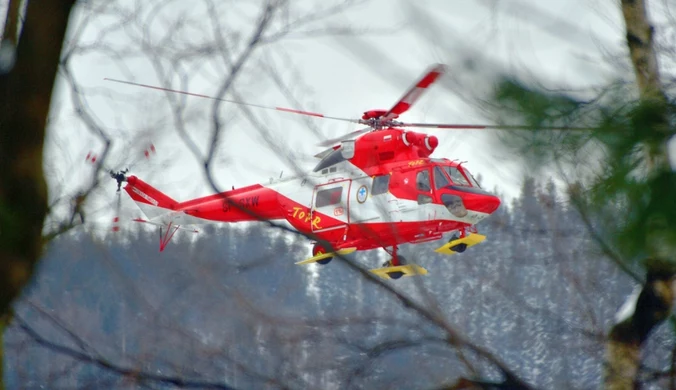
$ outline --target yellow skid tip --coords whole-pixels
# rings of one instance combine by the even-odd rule
[[[428,273],[426,269],[415,264],[409,264],[407,265],[402,265],[398,266],[386,267],[375,269],[369,271],[373,273],[384,279],[398,279],[404,276],[411,276],[424,275]]]
[[[320,254],[315,256],[295,263],[295,264],[300,265],[308,264],[312,263],[329,258],[331,258],[337,255],[346,255],[354,252],[358,249],[351,247],[349,248],[342,248],[335,252],[328,252],[330,253]]]
[[[470,234],[463,238],[454,240],[446,244],[435,250],[435,252],[450,255],[460,253],[450,249],[460,244],[465,244],[467,248],[471,247],[482,242],[486,239],[486,236],[479,234],[474,233]]]

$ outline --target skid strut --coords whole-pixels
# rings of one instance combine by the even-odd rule
[[[172,226],[172,222],[170,222],[167,227],[166,233],[165,231],[163,235],[163,229],[164,228],[160,227],[160,252],[162,252],[168,244],[173,236],[179,228],[178,224],[177,226]]]

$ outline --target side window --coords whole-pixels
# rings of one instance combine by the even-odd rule
[[[436,166],[434,169],[434,175],[435,189],[439,189],[445,187],[449,185],[449,182],[445,175],[440,167]]]
[[[425,170],[417,172],[416,181],[417,190],[422,191],[428,192],[431,191],[429,172],[426,168]]]
[[[383,194],[388,192],[389,190],[390,175],[383,175],[381,176],[375,176],[373,179],[371,193],[373,196]]]
[[[427,195],[421,194],[419,194],[417,198],[418,204],[425,204],[432,203],[432,197]]]
[[[342,199],[342,193],[343,187],[336,187],[334,188],[317,191],[315,205],[317,208],[326,206],[340,203]]]

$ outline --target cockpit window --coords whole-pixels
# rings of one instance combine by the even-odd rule
[[[449,181],[444,174],[442,170],[438,165],[434,169],[434,177],[435,189],[439,189],[445,187],[449,185]]]
[[[458,169],[457,167],[453,167],[445,166],[444,169],[448,174],[454,184],[459,185],[470,186],[470,184],[464,176]]]
[[[425,191],[427,192],[431,191],[429,173],[430,172],[426,169],[422,171],[417,172],[416,181],[417,190],[421,191]]]
[[[333,151],[323,158],[313,170],[313,172],[317,172],[323,169],[328,167],[339,163],[346,160],[343,156],[340,149],[338,149]]]
[[[473,186],[477,188],[481,188],[481,187],[478,182],[470,172],[465,168],[463,168],[464,170],[464,172],[471,182]]]

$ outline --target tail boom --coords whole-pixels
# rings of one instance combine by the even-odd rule
[[[282,212],[279,202],[279,194],[275,191],[259,184],[181,202],[178,202],[135,176],[130,176],[124,189],[148,218],[152,220],[160,218],[164,220],[170,215],[174,221],[178,214],[182,215],[183,223],[195,224],[202,220],[226,222],[257,221],[262,220],[284,219],[286,214]]]
[[[269,220],[284,219],[285,215],[282,211],[279,202],[280,195],[275,191],[259,184],[238,189],[182,202],[176,207],[189,215],[210,220],[225,222],[235,222]]]

